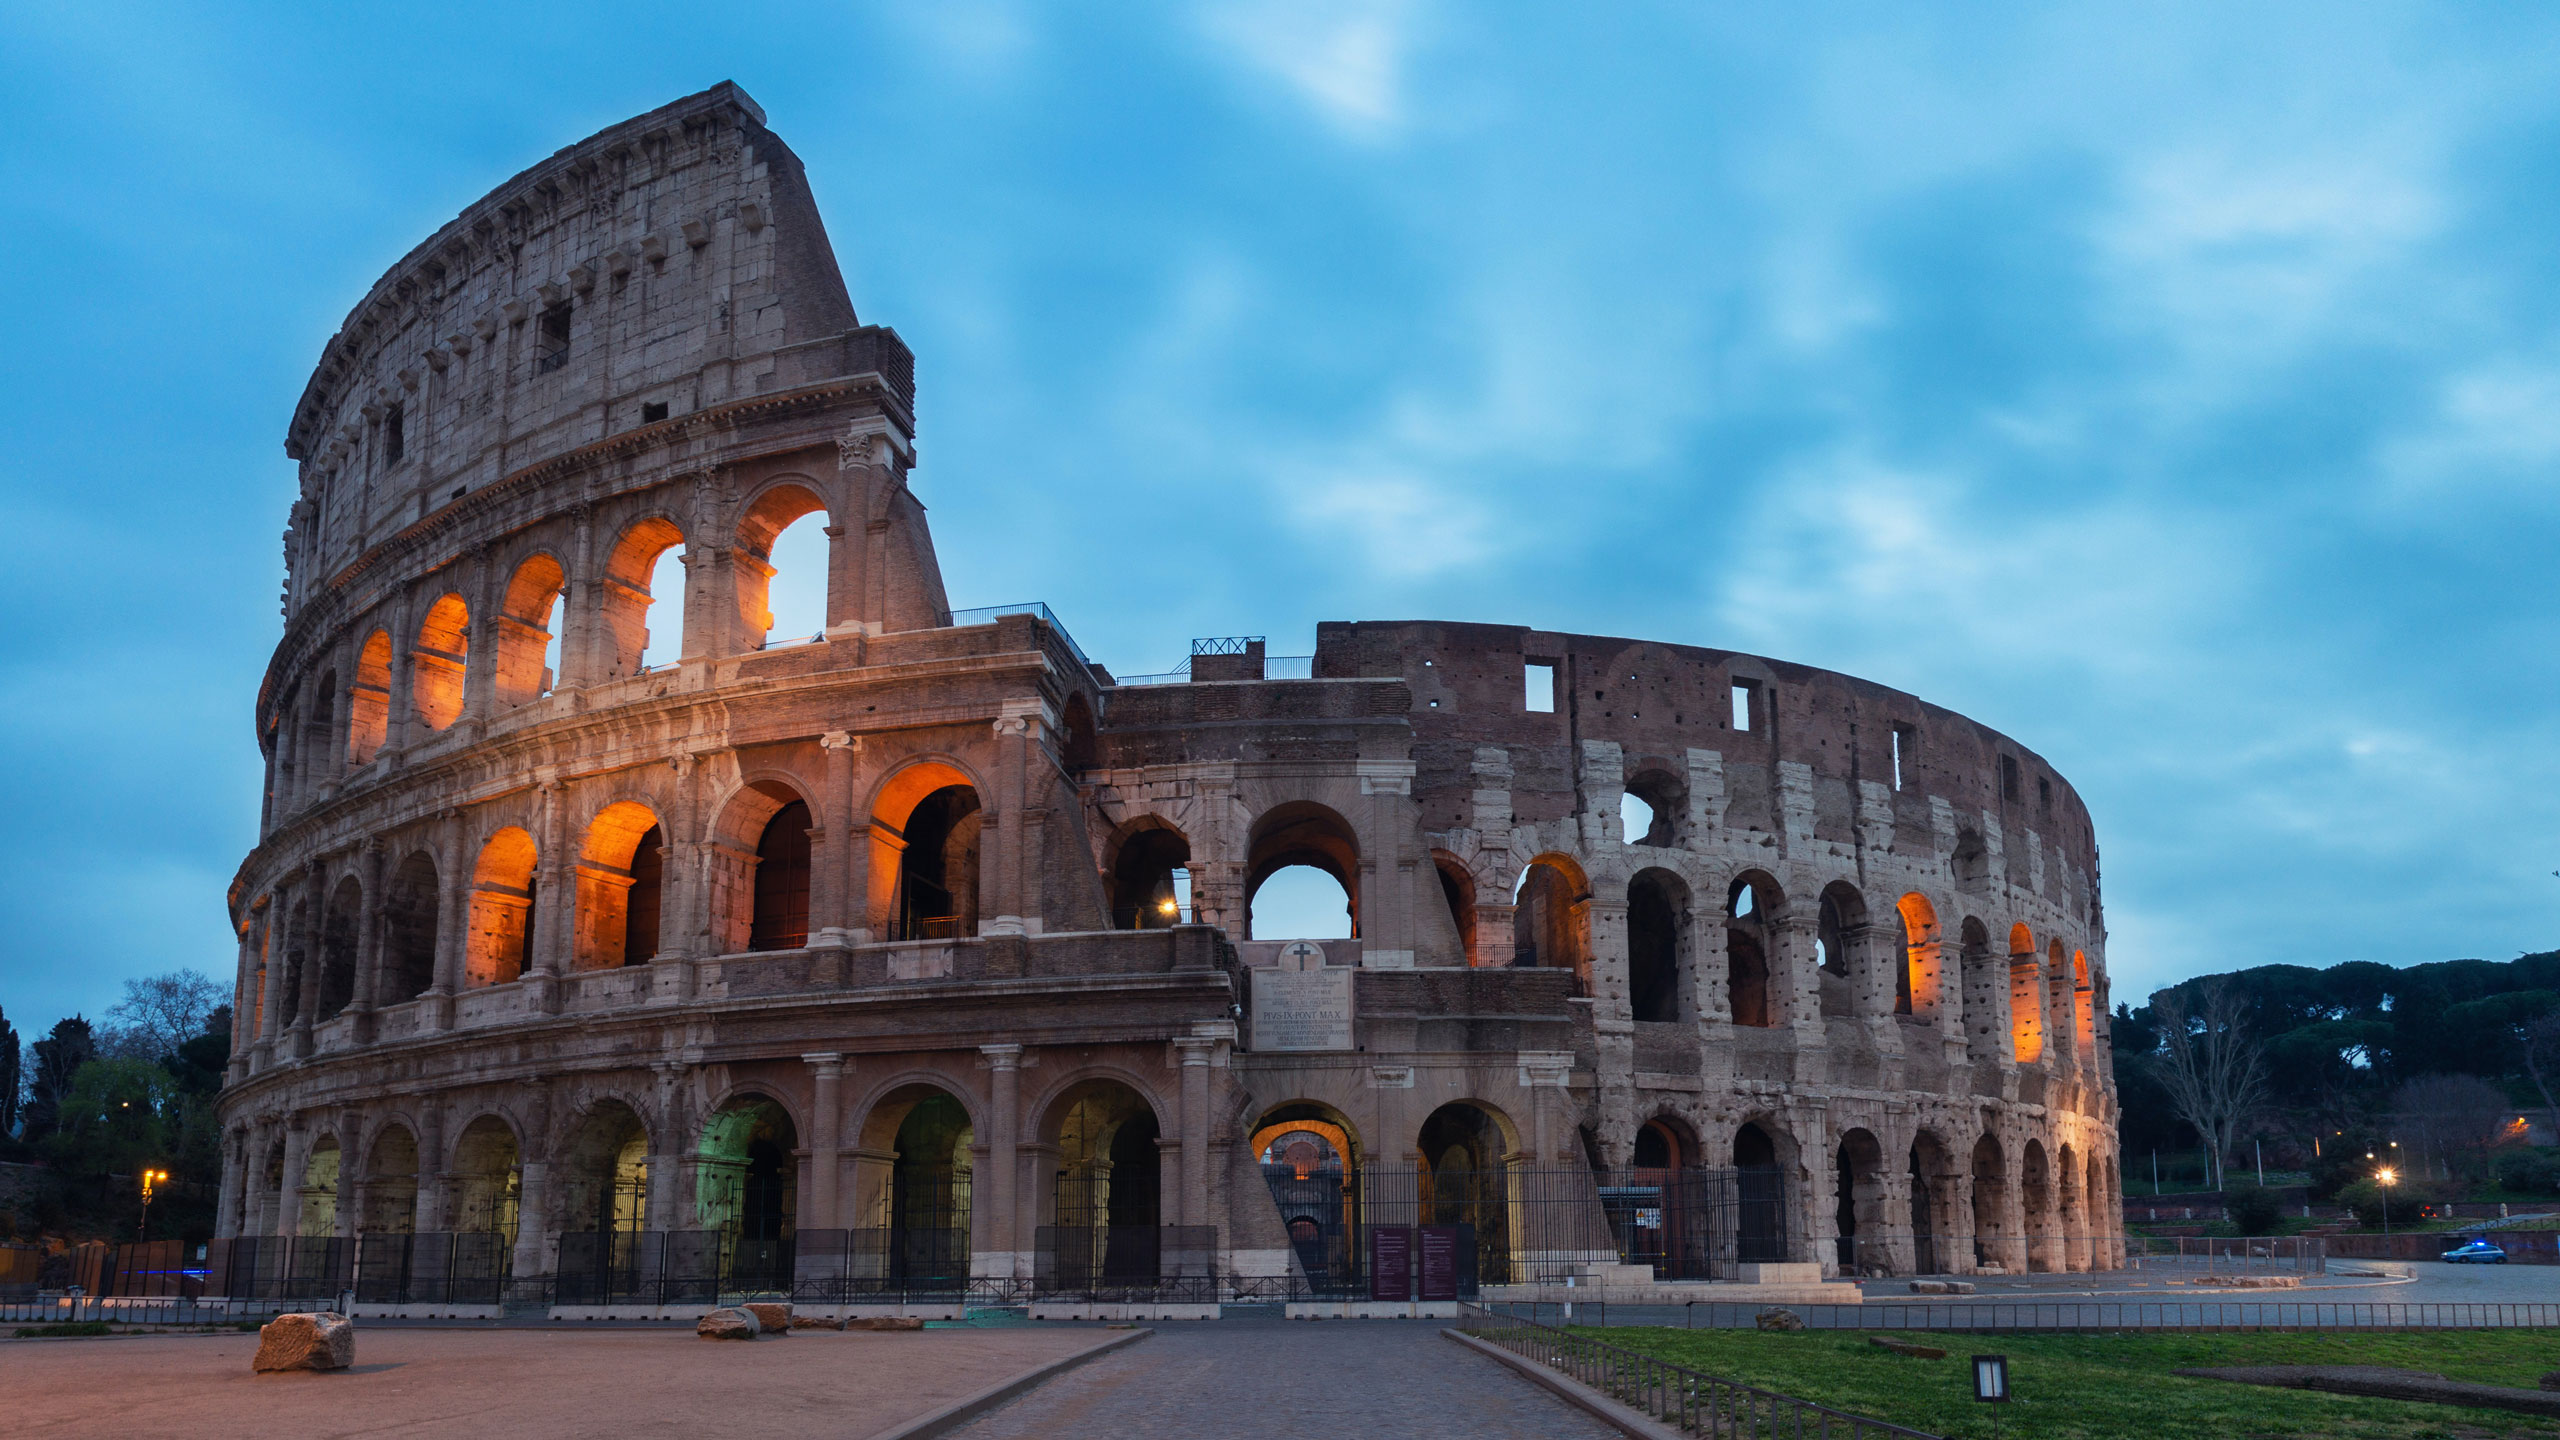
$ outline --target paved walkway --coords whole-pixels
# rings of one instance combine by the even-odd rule
[[[1098,1327],[1026,1326],[884,1334],[806,1332],[744,1344],[703,1342],[686,1329],[428,1329],[359,1323],[355,1368],[336,1374],[252,1375],[255,1334],[0,1341],[0,1434],[15,1437],[220,1440],[350,1436],[538,1437],[542,1440],[627,1440],[636,1436],[867,1437],[1108,1337]]]
[[[1157,1324],[1155,1336],[1058,1377],[959,1431],[957,1440],[1101,1440],[1105,1437],[1180,1437],[1184,1440],[1265,1440],[1275,1435],[1392,1437],[1396,1440],[1614,1440],[1619,1434],[1499,1364],[1441,1337],[1442,1322],[1294,1321],[1235,1319]]]

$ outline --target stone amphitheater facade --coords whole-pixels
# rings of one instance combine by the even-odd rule
[[[2079,797],[2036,753],[1960,715],[1856,678],[1730,651],[1469,623],[1327,623],[1309,660],[1267,658],[1259,641],[1201,645],[1187,675],[1117,681],[1040,605],[953,612],[918,496],[913,357],[893,330],[857,321],[801,164],[743,92],[723,84],[568,146],[488,194],[383,275],[328,343],[287,431],[302,483],[285,538],[284,628],[256,702],[268,783],[260,838],[229,891],[239,959],[219,1233],[247,1237],[503,1232],[518,1276],[560,1269],[564,1236],[601,1229],[794,1234],[941,1225],[982,1282],[1026,1282],[1062,1227],[1212,1226],[1224,1274],[1279,1277],[1318,1264],[1269,1177],[1417,1176],[1428,1221],[1435,1174],[1477,1176],[1471,1217],[1517,1229],[1481,1176],[1775,1175],[1760,1259],[1886,1273],[2110,1267],[2123,1253],[2096,842]],[[774,537],[812,514],[828,536],[824,634],[784,644],[768,634]],[[1249,933],[1256,888],[1296,864],[1340,882],[1356,936],[1308,945]],[[680,659],[644,666],[652,624],[674,624],[658,560],[682,546]],[[1748,1276],[1729,1236],[1686,1279]],[[1536,1241],[1513,1237],[1509,1280],[1534,1281]]]

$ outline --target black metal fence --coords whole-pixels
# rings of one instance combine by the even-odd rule
[[[1914,1440],[1937,1440],[1925,1432],[1849,1413],[1684,1367],[1586,1335],[1558,1329],[1482,1306],[1463,1306],[1460,1326],[1465,1332],[1566,1376],[1686,1433],[1738,1440],[1780,1440],[1781,1436],[1910,1437]]]
[[[1329,1169],[1302,1175],[1288,1165],[1266,1164],[1264,1177],[1311,1291],[1323,1298],[1360,1298],[1370,1291],[1368,1234],[1382,1227],[1461,1226],[1472,1244],[1461,1265],[1467,1295],[1479,1286],[1559,1281],[1594,1263],[1642,1264],[1660,1279],[1732,1278],[1736,1264],[1790,1259],[1788,1188],[1782,1171],[1761,1168],[1440,1170],[1367,1168],[1348,1173]]]
[[[809,1304],[902,1303],[908,1300],[946,1300],[965,1296],[971,1291],[969,1234],[962,1227],[894,1227],[800,1231],[796,1237],[792,1299]]]
[[[1032,1292],[1035,1298],[1113,1303],[1215,1303],[1221,1299],[1218,1265],[1219,1230],[1209,1226],[1041,1226],[1036,1229]]]
[[[1785,1306],[1810,1329],[1979,1333],[2030,1332],[2139,1332],[2366,1331],[2560,1328],[2560,1303],[2405,1303],[2268,1300],[2194,1301],[2031,1301],[1977,1300],[1909,1304],[1879,1301],[1856,1304]],[[1492,1302],[1482,1308],[1506,1319],[1593,1328],[1668,1327],[1703,1329],[1753,1329],[1766,1305],[1700,1300],[1674,1306],[1583,1301],[1575,1303]]]

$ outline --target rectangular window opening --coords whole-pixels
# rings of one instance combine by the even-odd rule
[[[541,313],[536,348],[536,373],[550,373],[562,367],[566,361],[569,348],[572,306],[563,304],[550,307]]]
[[[1892,729],[1892,758],[1893,788],[1897,791],[1904,789],[1910,772],[1915,770],[1918,753],[1918,740],[1916,727],[1897,724]]]
[[[1551,662],[1530,661],[1524,665],[1524,708],[1531,713],[1552,713],[1555,709],[1555,685],[1556,665]]]
[[[385,416],[383,433],[386,464],[399,464],[405,456],[405,425],[404,406],[394,404]]]
[[[669,402],[642,402],[642,424],[658,423],[669,418],[670,408]]]
[[[1732,726],[1734,730],[1747,732],[1755,728],[1755,712],[1759,707],[1760,681],[1747,680],[1733,680],[1731,687]]]
[[[2048,817],[2051,815],[2053,807],[2052,784],[2049,778],[2040,777],[2038,783],[2040,813]]]
[[[2016,802],[2020,797],[2020,775],[2018,763],[2013,756],[2002,755],[2000,759],[2000,785],[2001,797],[2004,802]]]

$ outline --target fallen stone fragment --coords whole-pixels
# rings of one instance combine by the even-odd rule
[[[708,1311],[697,1321],[697,1335],[701,1338],[720,1340],[753,1340],[759,1334],[760,1326],[756,1317],[745,1308],[729,1307]]]
[[[2560,1393],[2450,1380],[2440,1374],[2371,1366],[2266,1366],[2180,1368],[2173,1373],[2183,1376],[2418,1402],[2500,1409],[2514,1412],[2560,1417]]]
[[[880,1316],[851,1318],[844,1323],[847,1330],[879,1331],[919,1331],[926,1327],[923,1319],[914,1317]]]
[[[748,1302],[736,1307],[747,1311],[756,1318],[761,1333],[787,1334],[792,1325],[792,1306],[786,1302]]]
[[[1756,1316],[1757,1328],[1764,1331],[1800,1331],[1805,1329],[1804,1321],[1796,1312],[1782,1307],[1769,1307],[1758,1312]]]
[[[1913,1358],[1932,1359],[1945,1359],[1948,1353],[1943,1349],[1926,1346],[1911,1342],[1879,1336],[1869,1338],[1869,1343],[1874,1346]]]
[[[2243,1289],[2300,1288],[2300,1277],[2272,1275],[2236,1275],[2232,1276],[2206,1276],[2193,1284]]]
[[[354,1359],[354,1324],[350,1318],[333,1312],[286,1313],[260,1328],[260,1344],[253,1360],[253,1373],[301,1370],[322,1371],[347,1369]]]
[[[1913,1280],[1909,1286],[1911,1292],[1917,1294],[1974,1294],[1977,1287],[1971,1282],[1940,1280]]]
[[[842,1331],[847,1328],[847,1321],[840,1317],[825,1317],[813,1315],[794,1314],[791,1319],[791,1329],[823,1329]]]

